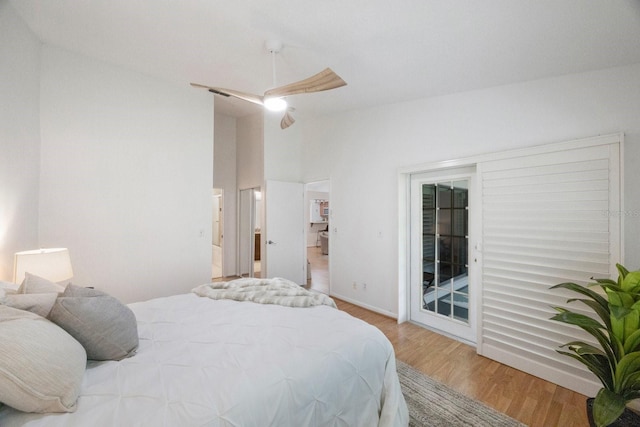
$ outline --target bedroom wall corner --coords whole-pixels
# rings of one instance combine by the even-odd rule
[[[9,2],[3,1],[0,5],[0,61],[3,65],[0,74],[0,157],[0,281],[13,281],[13,254],[18,251],[38,248],[38,205],[40,162],[39,80],[41,44],[17,13]]]

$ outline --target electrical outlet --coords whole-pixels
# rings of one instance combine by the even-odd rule
[[[367,291],[366,290],[367,288],[367,284],[365,283],[364,283],[362,285],[363,290]]]
[[[353,289],[356,290],[357,288],[357,284],[354,280],[353,285]]]

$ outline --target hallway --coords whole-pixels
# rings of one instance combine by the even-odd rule
[[[329,276],[328,255],[323,255],[321,252],[321,247],[317,246],[307,247],[307,258],[309,262],[308,267],[310,271],[310,278],[307,282],[307,288],[313,290],[327,294],[329,294]]]

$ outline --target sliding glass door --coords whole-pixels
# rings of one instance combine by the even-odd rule
[[[470,264],[470,192],[473,188],[472,183],[472,175],[463,173],[445,175],[434,173],[413,175],[411,189],[411,227],[412,281],[410,318],[414,321],[469,342],[475,342],[475,314],[473,281],[469,272],[474,269]],[[466,169],[460,172],[471,172]]]

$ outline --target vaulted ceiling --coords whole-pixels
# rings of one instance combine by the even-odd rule
[[[194,82],[260,94],[273,85],[271,57],[263,45],[267,39],[280,39],[285,46],[276,59],[277,85],[293,82],[330,67],[348,82],[348,86],[328,92],[293,96],[290,101],[300,114],[320,114],[361,108],[617,66],[640,63],[640,0],[628,0],[265,0],[9,0],[42,42],[77,52],[179,84]],[[245,102],[224,100],[215,106],[227,114],[241,116],[249,111]]]

